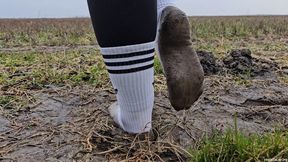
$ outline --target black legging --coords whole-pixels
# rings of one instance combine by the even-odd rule
[[[88,0],[88,4],[91,17],[95,33],[100,47],[112,47],[130,45],[145,43],[154,41],[156,36],[157,24],[157,0]]]

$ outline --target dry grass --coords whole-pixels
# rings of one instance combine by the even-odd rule
[[[97,44],[95,38],[90,21],[87,17],[82,19],[75,18],[69,19],[9,20],[5,19],[0,20],[0,111],[8,110],[10,116],[29,108],[27,105],[38,105],[34,98],[33,93],[39,91],[45,91],[51,87],[64,87],[70,90],[76,89],[79,85],[86,86],[85,93],[92,89],[95,90],[90,95],[104,91],[111,91],[111,85],[99,51],[93,46]],[[136,137],[117,131],[116,127],[112,126],[111,120],[107,119],[106,105],[99,105],[95,108],[84,110],[78,114],[82,118],[69,126],[69,131],[81,136],[84,140],[79,142],[85,147],[75,154],[75,160],[82,154],[94,154],[110,156],[109,159],[124,159],[128,161],[144,160],[149,161],[165,161],[167,157],[177,161],[185,160],[189,157],[196,161],[227,161],[227,157],[235,161],[248,160],[255,161],[264,159],[253,156],[259,155],[262,150],[272,150],[271,156],[287,157],[287,133],[273,134],[267,134],[267,136],[253,136],[249,138],[231,132],[203,140],[198,147],[194,147],[188,152],[175,143],[165,139],[169,130],[165,130],[168,124],[162,119],[155,127],[154,134],[158,139]],[[196,49],[212,51],[219,58],[223,57],[229,50],[236,48],[248,48],[252,50],[254,56],[272,59],[282,67],[288,66],[287,48],[288,26],[288,16],[270,16],[268,17],[191,17],[191,25]],[[166,90],[165,80],[159,60],[155,59],[155,80],[157,92],[162,92]],[[231,76],[236,84],[249,84],[251,80],[237,76]],[[84,105],[92,104],[93,107],[96,103],[104,102],[108,105],[112,100],[107,101],[107,93],[103,100],[98,102],[97,98],[90,101],[84,101]],[[55,136],[55,132],[60,133],[60,129],[47,133],[44,139],[48,142]],[[173,128],[179,125],[177,117],[173,116],[173,123],[168,127]],[[288,77],[285,73],[280,76],[284,84],[288,84]],[[256,150],[253,155],[246,152]],[[282,141],[277,143],[273,145],[273,141]],[[157,108],[166,108],[162,105]],[[249,149],[243,149],[244,145]],[[12,146],[16,148],[17,144]],[[80,92],[82,89],[75,92]]]
[[[86,18],[73,18],[69,19],[23,19],[19,20],[15,19],[0,19],[0,47],[36,46],[47,45],[47,46],[80,45],[87,45],[94,44],[96,42],[91,24],[90,19]],[[250,16],[252,17],[191,17],[191,28],[193,32],[194,38],[207,41],[217,38],[218,39],[232,39],[236,40],[241,38],[258,37],[262,37],[263,38],[268,36],[273,37],[284,37],[288,35],[288,16],[274,16],[256,17]]]
[[[191,28],[197,38],[205,38],[210,39],[214,37],[221,38],[221,37],[237,39],[245,37],[264,37],[268,35],[277,37],[283,37],[288,35],[288,16],[263,16],[259,17],[255,16],[248,16],[246,17],[241,16],[237,17],[191,17]]]
[[[95,37],[89,19],[39,19],[35,20],[31,19],[23,19],[19,20],[7,19],[0,20],[0,47],[6,47],[33,46],[52,46],[75,45],[80,45],[95,44]]]

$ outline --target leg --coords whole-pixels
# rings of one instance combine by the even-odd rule
[[[154,59],[155,41],[157,26],[157,2],[153,0],[88,0],[89,9],[93,25],[98,42],[101,48],[101,52],[104,58],[105,63],[109,73],[113,86],[117,93],[117,97],[118,105],[114,104],[110,107],[112,116],[114,120],[121,128],[130,133],[141,133],[150,131],[151,127],[153,103],[154,101],[153,75],[154,71],[153,66]]]
[[[177,110],[189,109],[192,105],[199,97],[203,91],[203,85],[204,73],[198,57],[196,53],[193,49],[190,34],[190,28],[189,21],[187,17],[184,12],[175,7],[175,0],[158,0],[158,11],[159,21],[158,25],[159,30],[158,37],[158,53],[167,79],[167,83],[169,94],[169,98],[171,103],[173,107]]]

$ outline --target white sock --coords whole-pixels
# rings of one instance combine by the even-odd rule
[[[176,6],[176,1],[178,0],[157,0],[157,7],[158,19],[158,21],[160,17],[163,10],[164,9],[168,6]]]
[[[117,99],[120,109],[118,116],[113,120],[121,120],[119,121],[114,121],[117,123],[126,131],[130,133],[141,133],[150,131],[152,126],[151,122],[152,120],[152,112],[154,101],[154,89],[153,85],[154,77],[154,70],[153,66],[154,60],[155,42],[150,42],[141,44],[117,47],[101,48],[101,52],[103,55],[105,63],[109,73],[110,78],[112,82],[113,86],[117,93]]]

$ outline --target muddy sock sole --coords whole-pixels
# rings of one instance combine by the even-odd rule
[[[169,94],[169,98],[172,105],[176,110],[181,110],[190,108],[193,103],[199,98],[203,91],[203,87],[204,73],[198,57],[195,51],[193,50],[192,45],[190,38],[190,28],[189,21],[186,15],[182,11],[175,7],[170,7],[164,8],[160,21],[160,27],[158,41],[158,46],[159,54],[164,71],[167,79],[167,83]]]

